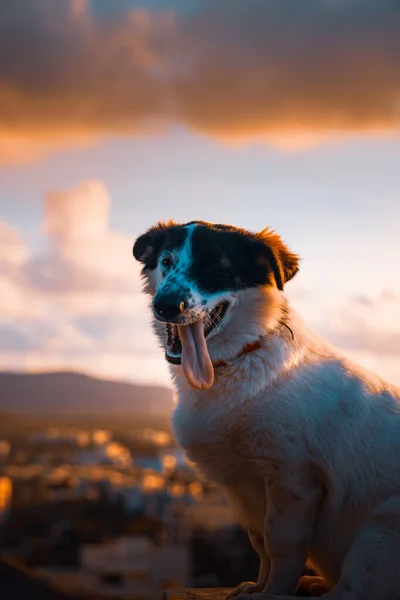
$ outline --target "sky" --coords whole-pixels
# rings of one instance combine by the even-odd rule
[[[0,370],[38,371],[74,369],[103,377],[171,385],[165,360],[152,332],[146,297],[142,294],[139,267],[131,256],[134,239],[157,221],[172,218],[180,222],[200,219],[237,225],[256,231],[272,225],[302,259],[300,272],[284,291],[306,323],[352,358],[400,385],[400,5],[395,0],[224,0],[85,0],[15,0],[3,6],[0,15]]]

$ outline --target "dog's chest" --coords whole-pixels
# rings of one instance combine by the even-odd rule
[[[231,408],[222,399],[210,398],[204,401],[196,401],[190,398],[182,398],[178,404],[174,412],[172,420],[175,436],[179,444],[185,449],[189,459],[194,462],[205,476],[225,486],[230,486],[237,480],[241,473],[250,473],[255,459],[251,433],[252,429],[253,413],[245,404]],[[266,439],[269,433],[264,433]]]

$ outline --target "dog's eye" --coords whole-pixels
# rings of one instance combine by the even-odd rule
[[[169,268],[172,264],[172,258],[169,256],[167,256],[162,259],[161,263],[164,267]]]

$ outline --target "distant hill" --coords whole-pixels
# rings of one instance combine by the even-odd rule
[[[55,372],[49,373],[27,374],[0,372],[0,412],[41,415],[66,415],[70,414],[101,415],[107,414],[116,416],[122,414],[142,416],[167,416],[173,408],[173,390],[159,386],[139,385],[115,381],[102,380],[82,374],[71,372]]]

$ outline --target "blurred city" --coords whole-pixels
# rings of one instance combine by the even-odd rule
[[[89,398],[78,396],[82,385],[70,386],[75,395],[70,402],[71,410],[57,413],[58,397],[54,397],[53,414],[40,414],[41,406],[39,400],[35,416],[20,409],[14,395],[28,385],[37,395],[40,384],[54,390],[55,381],[65,381],[65,375],[53,376],[53,387],[46,376],[38,377],[0,374],[0,538],[2,555],[54,587],[77,598],[157,599],[162,597],[162,591],[169,588],[187,586],[192,587],[231,586],[257,575],[258,560],[243,531],[236,525],[229,506],[220,490],[200,480],[172,438],[168,414],[147,412],[146,386],[142,387],[141,411],[129,414],[83,412]],[[3,411],[7,397],[12,399],[15,411]],[[101,380],[82,379],[89,387],[91,383],[99,385]],[[77,415],[73,407],[78,400],[83,408]],[[148,397],[155,391],[149,386]],[[69,391],[60,389],[60,396]]]

